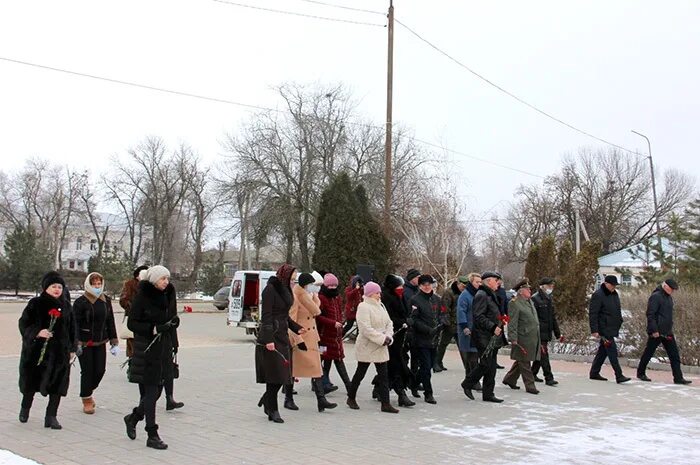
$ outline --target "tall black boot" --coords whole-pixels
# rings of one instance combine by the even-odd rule
[[[284,408],[291,410],[299,410],[299,407],[295,403],[293,397],[293,392],[294,392],[292,383],[284,386],[285,395]]]
[[[158,434],[158,424],[151,426],[146,426],[146,430],[148,434],[148,438],[146,443],[147,447],[148,447],[160,450],[164,450],[168,448],[168,445],[164,443]]]
[[[19,420],[21,423],[25,423],[28,421],[29,415],[30,410],[33,403],[34,395],[24,395],[21,403],[21,407],[19,415]]]
[[[175,401],[175,400],[173,396],[166,396],[166,410],[170,410],[177,409],[184,407],[184,403]]]
[[[323,388],[322,382],[322,378],[313,378],[312,382],[316,388],[317,406],[319,412],[323,412],[326,409],[332,409],[338,406],[336,405],[338,404],[327,401]]]
[[[344,384],[346,390],[346,394],[350,392],[351,380],[349,376],[345,365],[343,360],[336,360],[335,363],[336,369]]]
[[[132,413],[125,416],[124,420],[126,428],[126,433],[129,438],[133,440],[136,438],[136,427],[139,421],[141,421],[144,417],[144,413],[140,407],[137,407],[133,409]]]

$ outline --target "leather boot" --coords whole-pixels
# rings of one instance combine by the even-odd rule
[[[158,425],[154,425],[152,426],[146,426],[146,430],[148,434],[148,438],[146,442],[147,447],[153,448],[159,450],[164,450],[168,448],[168,445],[162,441],[158,434]]]
[[[29,416],[30,408],[26,408],[22,407],[20,411],[19,416],[19,421],[22,423],[27,423]]]
[[[399,413],[399,410],[395,408],[390,404],[392,403],[386,403],[382,402],[381,407],[381,412],[392,413]]]
[[[126,433],[129,438],[133,440],[136,439],[136,427],[139,421],[143,419],[144,415],[143,414],[138,407],[133,409],[132,413],[125,416],[124,420],[126,428]]]
[[[291,410],[299,410],[299,408],[295,403],[293,397],[293,385],[286,385],[285,388],[285,395],[284,408]]]
[[[268,413],[268,420],[273,422],[276,423],[284,423],[284,421],[281,417],[279,413],[279,411],[273,411]]]
[[[360,408],[355,399],[355,398],[348,397],[346,403],[347,405],[350,409],[359,410]]]
[[[317,407],[319,412],[322,412],[326,409],[332,409],[338,406],[336,405],[338,404],[327,401],[323,388],[322,379],[320,378],[313,378],[312,382],[316,387]]]
[[[268,393],[263,393],[263,394],[259,401],[257,405],[259,407],[263,407],[264,413],[269,416],[269,412],[266,404],[267,394]]]
[[[184,407],[184,403],[175,401],[174,397],[170,396],[166,396],[166,410],[170,410],[177,409]]]
[[[45,418],[44,427],[46,428],[50,428],[55,430],[59,430],[63,428],[62,427],[55,416],[46,416]]]
[[[405,390],[402,389],[397,391],[398,393],[398,405],[402,407],[411,407],[416,405],[406,394]]]
[[[95,404],[92,398],[93,397],[85,397],[87,398],[82,398],[83,408],[83,412],[86,414],[94,414],[95,412]]]

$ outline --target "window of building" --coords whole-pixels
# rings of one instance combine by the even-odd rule
[[[68,268],[71,269],[75,269],[75,262],[74,260],[70,260],[68,264]]]
[[[90,250],[94,250],[93,251],[98,249],[97,245],[97,241],[96,239],[92,239],[90,242]]]
[[[632,284],[632,275],[630,274],[622,274],[622,285],[629,286],[633,285]]]
[[[82,250],[82,238],[80,237],[79,236],[76,240],[76,250]]]

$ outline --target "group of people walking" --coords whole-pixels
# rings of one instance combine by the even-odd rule
[[[111,300],[104,292],[104,277],[94,272],[87,275],[84,285],[84,293],[72,303],[65,281],[59,273],[51,271],[42,278],[42,293],[28,302],[19,321],[19,328],[22,339],[19,373],[19,387],[22,394],[19,422],[27,423],[36,392],[50,398],[45,413],[44,427],[61,430],[57,415],[60,399],[68,394],[70,368],[77,357],[81,366],[80,391],[83,413],[94,414],[96,410],[95,392],[105,374],[107,351],[116,356],[119,352],[119,340]],[[139,403],[124,419],[127,436],[135,440],[137,423],[146,418],[147,447],[166,450],[167,446],[159,437],[155,411],[156,403],[164,387],[167,395],[166,409],[171,410],[185,405],[173,399],[173,380],[177,375],[177,365],[174,360],[178,347],[177,328],[180,322],[177,313],[175,289],[169,281],[170,273],[165,267],[158,265],[149,268],[144,266],[136,269],[133,278],[124,283],[120,303],[125,310],[125,323],[131,333],[127,339],[128,379],[139,386]]]
[[[431,404],[436,404],[431,375],[446,370],[443,362],[446,346],[456,338],[465,375],[461,386],[466,397],[474,399],[473,391],[480,391],[483,401],[501,403],[494,393],[498,350],[509,345],[512,364],[501,382],[513,389],[520,389],[517,383],[521,377],[527,393],[539,394],[535,381],[557,386],[549,359],[549,344],[554,338],[564,341],[551,298],[556,282],[551,278],[541,278],[535,293],[526,278],[513,285],[510,298],[496,272],[472,273],[458,278],[438,297],[434,277],[411,268],[405,278],[389,273],[381,284],[352,277],[342,299],[338,277],[326,272],[321,282],[285,263],[269,279],[262,293],[261,319],[255,352],[256,381],[267,386],[258,404],[271,422],[283,423],[278,404],[279,390],[284,390],[284,408],[296,411],[294,380],[310,378],[319,413],[338,407],[325,396],[339,388],[330,380],[333,366],[347,391],[346,406],[358,411],[357,392],[372,363],[375,367],[372,396],[380,402],[380,411],[395,414],[400,411],[391,404],[390,391],[396,392],[399,407],[411,407],[416,404],[407,394]],[[27,423],[36,392],[48,397],[43,426],[61,430],[57,415],[61,398],[67,395],[71,365],[77,357],[81,367],[80,395],[84,414],[95,414],[95,393],[105,373],[107,350],[117,356],[120,345],[111,300],[104,292],[104,276],[90,272],[84,283],[85,292],[72,305],[65,281],[59,273],[51,271],[42,278],[42,293],[29,301],[18,321],[22,344],[19,368],[19,386],[22,397],[18,421]],[[125,313],[129,381],[139,385],[139,403],[124,418],[127,437],[135,440],[137,424],[144,419],[148,447],[166,449],[156,421],[156,403],[165,389],[167,410],[184,406],[173,398],[173,380],[180,375],[177,362],[179,323],[176,294],[167,267],[139,267],[123,286],[120,301]],[[589,301],[590,334],[600,342],[590,370],[590,380],[607,380],[599,373],[606,358],[611,362],[618,383],[629,382],[618,362],[616,341],[623,321],[616,277],[608,275]],[[645,369],[660,343],[669,355],[675,384],[690,384],[682,375],[679,353],[673,332],[673,293],[679,287],[676,281],[668,278],[652,293],[647,306],[647,344],[637,369],[637,379],[649,382]],[[344,338],[357,325],[355,346],[356,370],[351,378],[345,364]],[[544,379],[537,377],[541,368]]]

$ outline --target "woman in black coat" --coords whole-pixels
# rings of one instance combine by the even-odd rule
[[[276,276],[270,277],[262,295],[262,311],[255,353],[256,371],[256,383],[266,384],[266,390],[258,403],[263,408],[269,420],[279,424],[284,422],[280,416],[277,399],[278,393],[282,386],[291,384],[291,375],[289,329],[298,334],[303,334],[305,329],[289,318],[289,312],[293,299],[290,285],[295,273],[295,267],[284,263],[277,271]]]
[[[167,445],[159,438],[155,412],[156,403],[161,394],[164,383],[172,381],[174,374],[174,350],[178,347],[177,330],[180,320],[177,314],[175,287],[169,282],[170,273],[165,267],[158,265],[148,269],[145,280],[140,281],[137,293],[132,302],[130,315],[128,321],[128,327],[134,334],[134,352],[130,361],[129,374],[129,382],[138,383],[141,396],[139,405],[128,415],[124,417],[128,437],[132,439],[136,438],[136,425],[145,415],[148,437],[146,445],[156,449],[166,449]]]
[[[111,299],[103,293],[104,285],[103,276],[94,272],[87,275],[84,285],[84,294],[75,301],[73,308],[78,329],[78,343],[81,348],[79,358],[81,369],[81,382],[80,395],[83,405],[83,412],[87,414],[95,414],[95,402],[92,396],[94,391],[99,385],[105,373],[106,363],[106,343],[110,344],[112,353],[116,355],[118,348],[118,341]]]
[[[65,282],[57,272],[49,272],[42,279],[42,293],[29,301],[19,320],[19,330],[22,337],[22,347],[19,368],[19,388],[23,396],[18,420],[24,424],[28,421],[29,413],[36,391],[50,398],[46,410],[44,426],[54,429],[62,428],[56,417],[61,396],[66,396],[68,391],[71,359],[75,356],[76,346],[76,326],[70,305],[63,297]],[[53,328],[49,332],[49,328],[52,318],[51,313],[56,314]],[[45,353],[41,355],[45,345]]]

